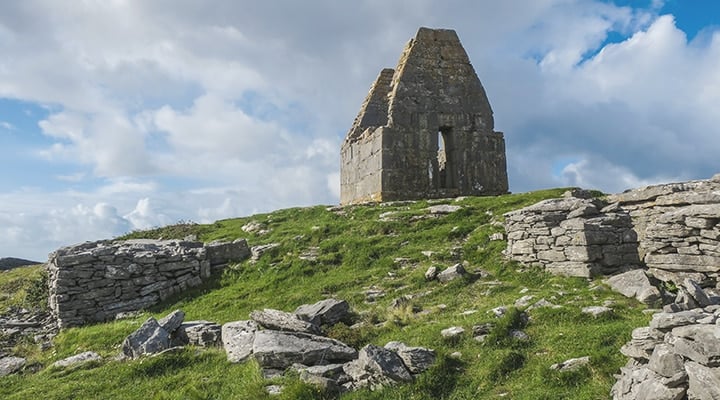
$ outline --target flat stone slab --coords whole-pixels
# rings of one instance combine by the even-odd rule
[[[0,377],[8,375],[16,372],[20,370],[26,363],[26,359],[18,357],[9,356],[7,357],[0,358]]]
[[[55,367],[67,367],[88,362],[95,361],[99,361],[103,358],[96,353],[91,351],[87,351],[55,362],[50,366]]]
[[[222,325],[221,330],[221,337],[224,348],[227,354],[228,361],[234,363],[245,361],[253,353],[253,345],[258,327],[254,321],[234,321]]]
[[[341,342],[333,339],[305,333],[262,330],[256,332],[252,348],[253,354],[261,367],[283,369],[297,363],[309,366],[337,363],[341,363],[357,358],[356,350]]]
[[[299,332],[315,334],[319,334],[320,330],[318,326],[314,324],[301,319],[295,314],[273,309],[265,309],[261,311],[254,311],[250,314],[250,318],[263,327],[268,329],[284,331]]]
[[[297,308],[294,313],[296,315],[300,318],[313,324],[318,326],[323,325],[331,326],[349,317],[350,307],[346,300],[327,299],[315,303],[311,305],[302,305]]]

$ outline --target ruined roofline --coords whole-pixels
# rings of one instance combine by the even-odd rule
[[[360,137],[367,128],[383,126],[387,124],[388,120],[388,95],[391,89],[391,84],[395,70],[391,68],[383,68],[371,86],[370,90],[364,101],[358,114],[355,119],[351,128],[346,137],[346,141],[352,141]]]

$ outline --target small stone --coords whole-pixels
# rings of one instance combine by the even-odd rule
[[[507,312],[507,308],[503,306],[499,306],[490,310],[489,313],[492,313],[494,316],[499,318],[500,317],[504,316]]]
[[[439,272],[437,267],[435,266],[430,266],[425,273],[425,279],[429,281],[434,280],[437,276]]]
[[[551,365],[550,369],[557,370],[562,372],[569,371],[573,371],[581,368],[589,364],[590,360],[589,356],[583,356],[585,357],[575,358],[569,359],[560,363],[554,364]]]
[[[587,307],[583,307],[581,311],[584,314],[588,314],[594,317],[595,318],[597,318],[604,315],[608,315],[612,314],[613,310],[611,308],[603,306],[591,306]]]
[[[50,366],[55,367],[66,367],[84,363],[92,361],[99,361],[103,358],[96,353],[91,351],[87,351],[55,362]]]
[[[522,341],[526,341],[530,340],[530,337],[524,332],[520,330],[511,330],[508,335],[510,338]]]
[[[437,274],[437,278],[440,282],[445,283],[460,277],[466,275],[466,271],[462,265],[458,263],[448,268]]]
[[[270,396],[274,396],[282,394],[284,388],[280,385],[267,385],[269,386],[265,386],[265,390]]]
[[[456,338],[460,336],[465,332],[464,328],[456,326],[452,326],[454,327],[447,328],[442,330],[441,333],[442,337],[450,339],[451,338]]]
[[[20,357],[9,356],[0,358],[0,377],[8,375],[16,372],[20,370],[26,363],[26,359]]]

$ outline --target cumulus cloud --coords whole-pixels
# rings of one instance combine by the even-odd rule
[[[7,239],[0,256],[24,248],[33,255],[61,244],[112,236],[129,230],[185,220],[204,222],[290,206],[337,202],[339,195],[339,145],[379,69],[395,65],[403,45],[419,26],[456,28],[488,93],[495,112],[496,128],[506,133],[511,191],[522,191],[552,186],[577,185],[612,191],[659,181],[712,176],[720,143],[715,132],[720,116],[713,108],[720,99],[720,34],[711,28],[690,43],[671,17],[658,15],[662,0],[643,10],[600,1],[556,0],[484,2],[455,0],[445,3],[412,0],[339,2],[331,0],[305,2],[217,1],[210,7],[201,2],[152,1],[84,2],[71,6],[48,0],[4,3],[0,19],[0,97],[38,103],[48,111],[39,123],[43,141],[34,148],[55,182],[72,185],[72,189],[1,192],[0,233]],[[73,165],[70,173],[51,170],[56,165]],[[611,33],[622,38],[608,42]]]

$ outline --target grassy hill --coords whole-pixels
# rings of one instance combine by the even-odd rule
[[[130,234],[126,237],[171,238],[195,234],[202,240],[246,238],[250,245],[280,243],[254,263],[247,261],[232,266],[203,286],[172,299],[134,319],[124,320],[65,330],[56,337],[53,348],[42,352],[29,342],[15,349],[31,359],[23,374],[0,378],[0,399],[44,399],[92,398],[119,399],[269,399],[263,387],[267,385],[254,361],[241,364],[229,364],[222,350],[187,349],[182,352],[128,362],[112,361],[124,337],[137,328],[148,315],[160,317],[179,307],[187,313],[186,319],[204,319],[220,323],[247,318],[252,310],[271,307],[292,312],[299,304],[312,303],[330,296],[347,300],[363,324],[358,330],[339,324],[328,334],[356,347],[369,343],[383,345],[392,339],[435,349],[439,356],[435,366],[411,384],[389,388],[379,392],[361,391],[343,395],[342,399],[606,399],[614,380],[612,376],[627,360],[617,351],[630,337],[631,329],[648,324],[649,317],[642,313],[644,306],[607,290],[599,281],[552,276],[534,268],[524,268],[503,258],[504,241],[490,241],[490,235],[502,231],[502,213],[562,194],[562,189],[483,198],[356,206],[328,210],[325,206],[289,209],[206,225],[183,224]],[[484,270],[487,276],[456,280],[446,284],[425,281],[424,272],[433,264],[442,269],[463,261],[470,272]],[[54,361],[89,349],[100,353],[106,361],[68,370],[45,367]],[[291,375],[271,381],[287,387],[279,398],[325,398],[323,394]],[[534,296],[530,304],[543,298],[561,307],[529,310],[527,323],[514,304],[518,297]],[[549,365],[580,356],[590,356],[590,365],[577,371],[563,373],[551,370]],[[583,306],[599,305],[607,301],[613,303],[614,315],[596,318],[580,313]],[[490,336],[483,344],[472,338],[472,326],[488,322],[496,324]],[[458,212],[432,217],[425,208],[439,202],[462,206]],[[439,331],[450,326],[461,326],[467,331],[460,340],[443,340]],[[269,232],[245,233],[240,227],[253,221]],[[531,337],[528,341],[512,339],[506,334],[513,329],[521,329]],[[510,309],[501,319],[488,312],[499,305]],[[406,298],[392,307],[393,299]]]

